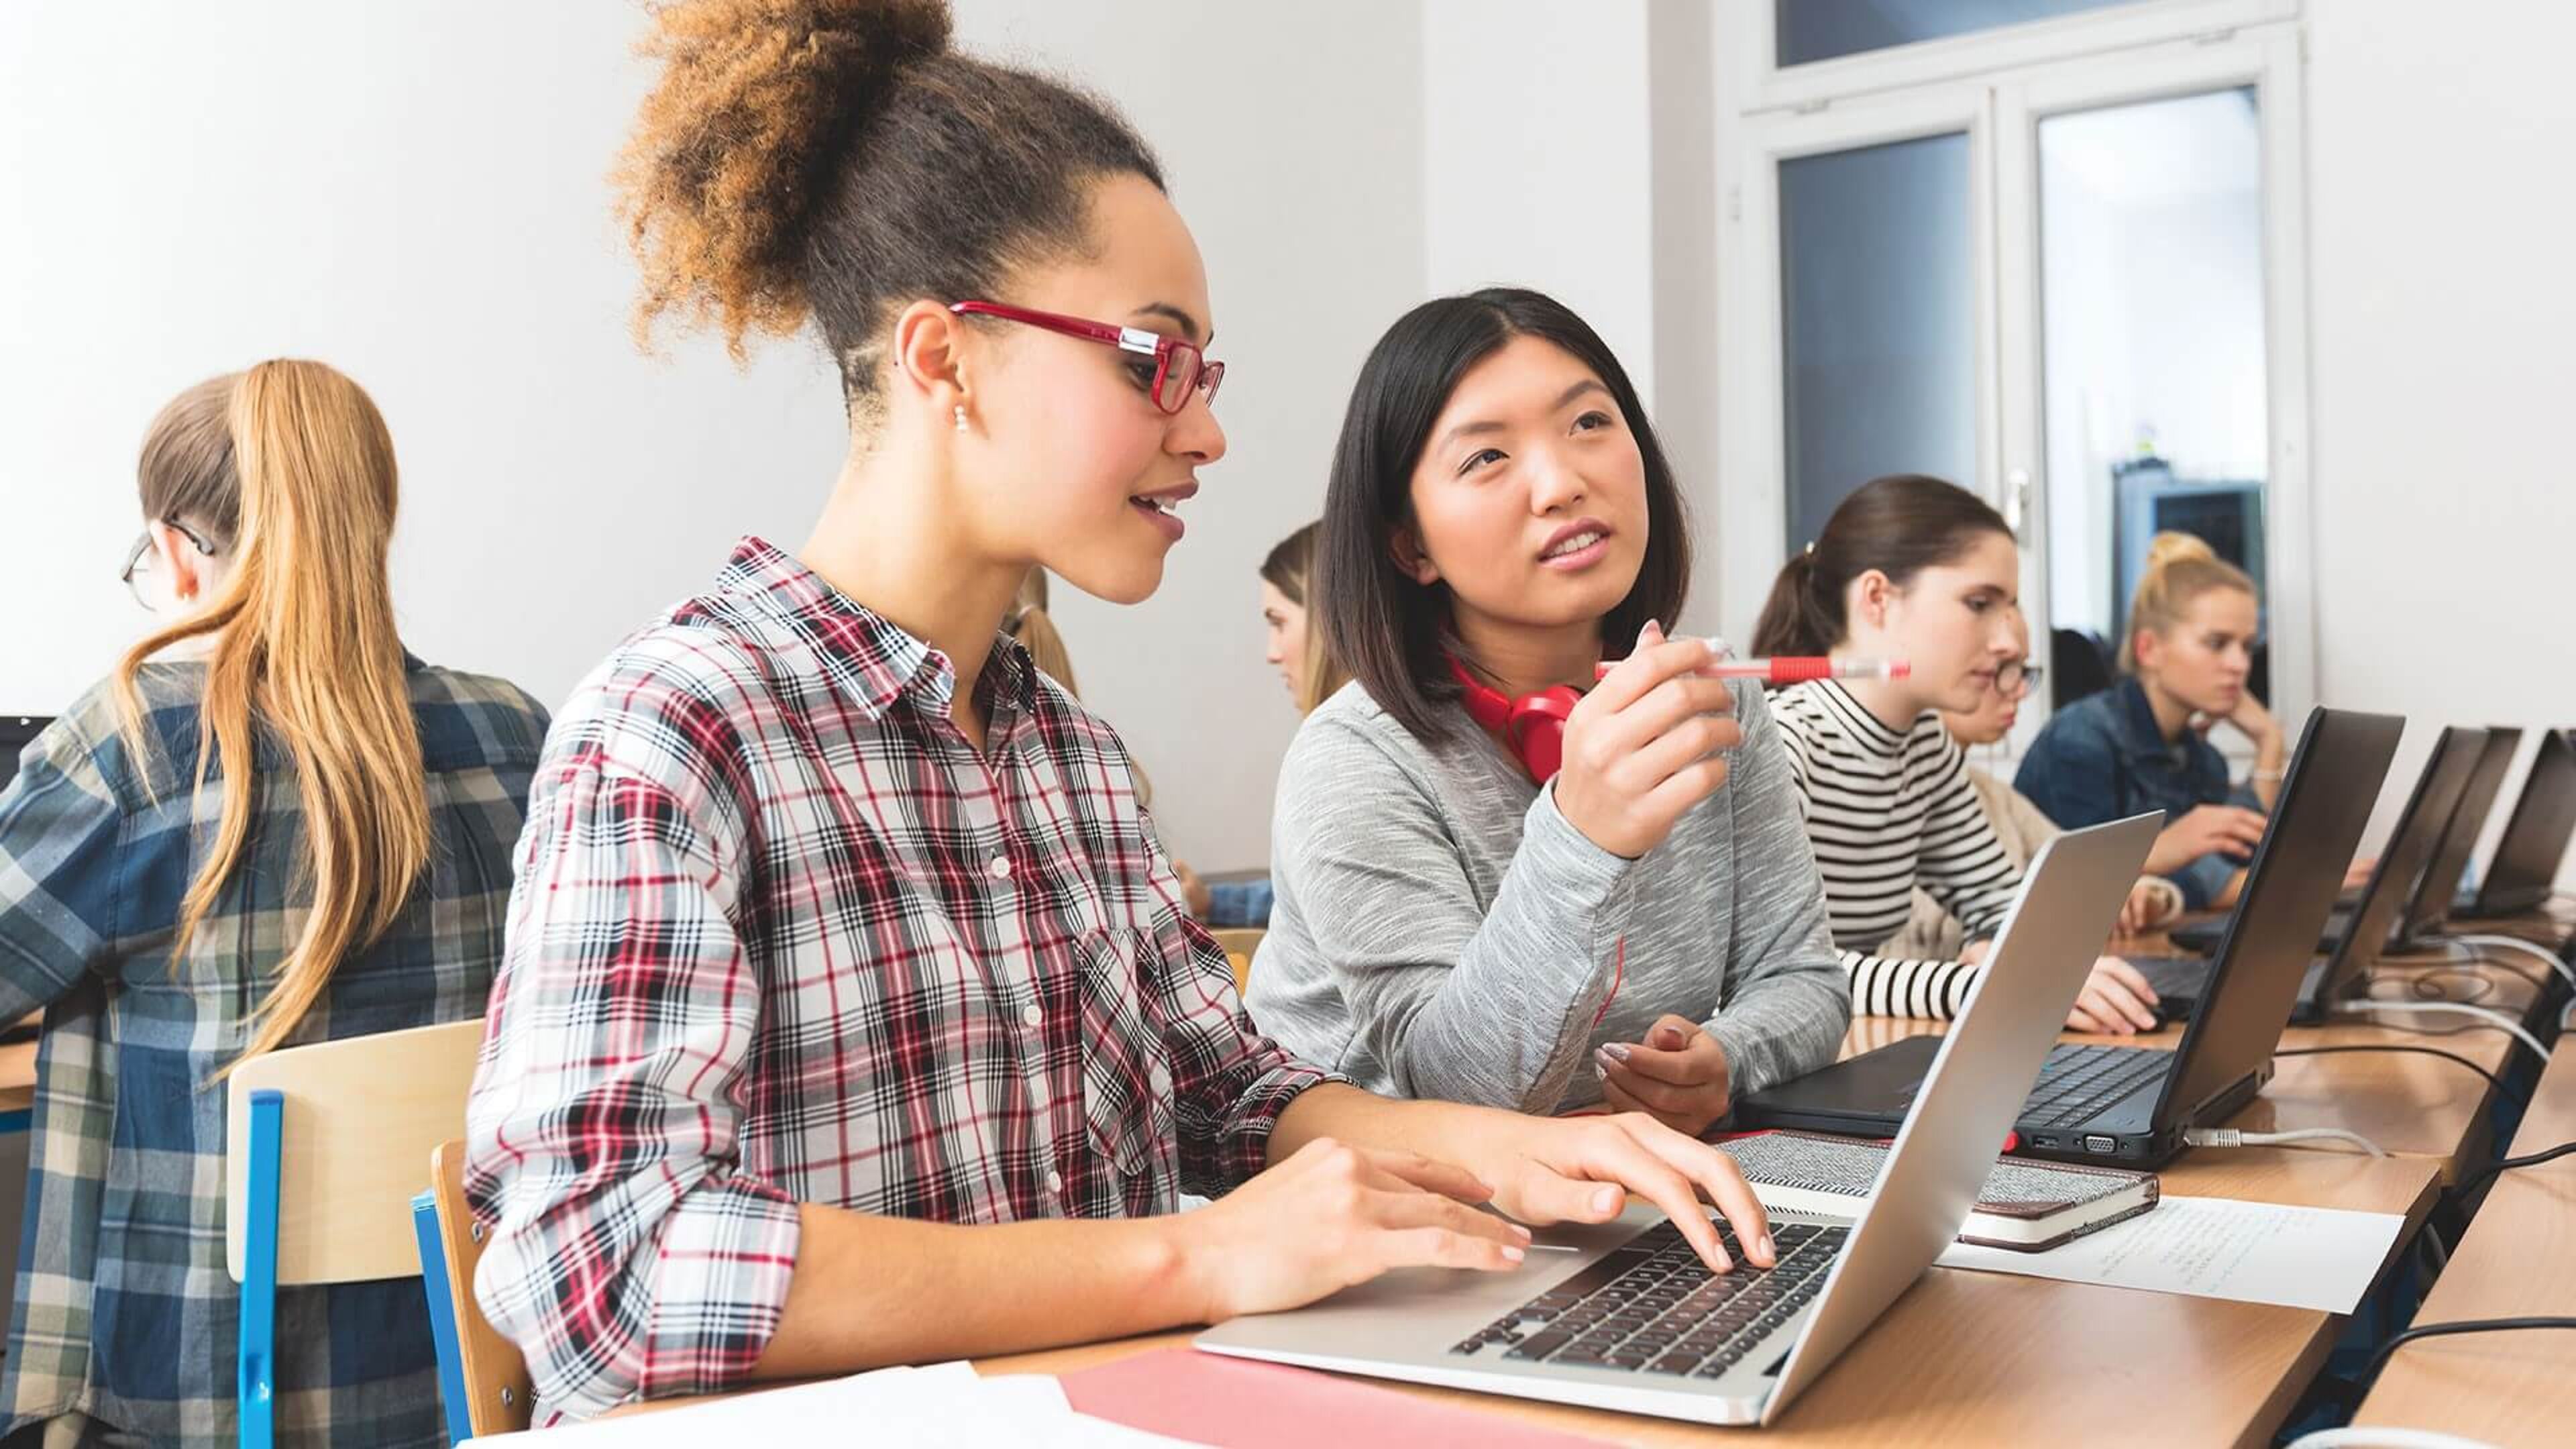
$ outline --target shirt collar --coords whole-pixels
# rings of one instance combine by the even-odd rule
[[[1831,679],[1822,679],[1815,682],[1818,695],[1862,745],[1879,754],[1892,757],[1901,753],[1908,737],[1906,733],[1892,731],[1848,691],[1841,682]]]
[[[2164,756],[2170,755],[2174,743],[2165,739],[2140,681],[2134,677],[2123,675],[2115,686],[2118,697],[2118,714],[2126,747],[2135,752]]]
[[[796,558],[756,535],[742,538],[717,576],[717,590],[784,630],[811,649],[825,676],[871,719],[880,717],[898,696],[913,692],[923,707],[944,714],[956,687],[953,665],[944,654],[840,591]]]

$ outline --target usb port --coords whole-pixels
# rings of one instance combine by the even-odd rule
[[[2093,1134],[2084,1137],[2083,1141],[2086,1151],[2102,1154],[2110,1154],[2115,1152],[2117,1144],[2113,1136]]]

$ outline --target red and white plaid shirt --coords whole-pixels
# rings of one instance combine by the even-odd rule
[[[719,1389],[740,1381],[774,1333],[798,1255],[798,1202],[960,1224],[1173,1211],[1179,1191],[1219,1195],[1265,1166],[1269,1131],[1295,1095],[1322,1079],[1251,1028],[1221,950],[1186,914],[1116,736],[1002,640],[981,678],[988,747],[979,755],[949,717],[951,662],[760,539],[745,540],[707,595],[686,602],[621,646],[559,714],[532,787],[509,924],[468,1124],[468,1195],[492,1233],[474,1287],[488,1318],[526,1352],[543,1423],[636,1399]]]

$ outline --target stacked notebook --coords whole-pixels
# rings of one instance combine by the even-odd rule
[[[1959,1235],[1959,1242],[2029,1252],[2042,1251],[2148,1211],[2159,1200],[2160,1184],[2154,1174],[2095,1167],[2000,1158],[1981,1190],[1978,1203]],[[1853,1218],[1873,1191],[1889,1151],[1888,1143],[1794,1131],[1770,1131],[1723,1142],[1765,1207]]]

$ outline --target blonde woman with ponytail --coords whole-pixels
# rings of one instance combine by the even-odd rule
[[[500,953],[514,846],[545,713],[508,683],[427,667],[402,647],[385,567],[398,496],[393,449],[376,407],[350,379],[316,362],[275,361],[188,388],[152,422],[138,471],[145,526],[124,576],[160,623],[38,739],[0,802],[0,1019],[45,1011],[23,1246],[5,1380],[6,1433],[40,1433],[45,1443],[217,1441],[235,1434],[235,1292],[224,1268],[225,1076],[243,1060],[275,1048],[475,1017]],[[311,1443],[442,1443],[426,1310],[416,1284],[385,1281],[279,1292],[281,1437]]]
[[[2121,648],[2122,678],[2111,688],[2078,701],[2052,716],[2018,770],[2014,786],[2053,820],[2071,830],[2151,809],[2163,809],[2168,821],[2148,859],[2147,870],[2179,886],[2189,909],[2223,909],[2234,905],[2284,769],[2285,741],[2279,724],[2247,687],[2260,624],[2255,581],[2195,536],[2168,532],[2154,537]],[[2251,739],[2257,753],[2249,787],[2231,786],[2227,761],[2204,736],[2223,720]]]

